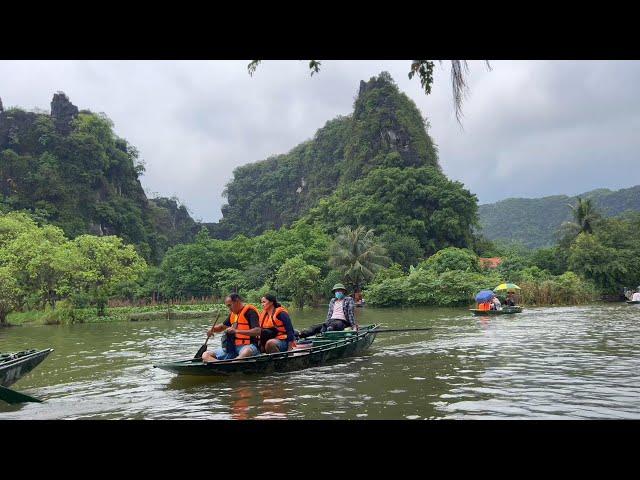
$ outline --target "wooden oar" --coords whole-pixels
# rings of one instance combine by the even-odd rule
[[[33,402],[42,403],[42,400],[30,396],[10,389],[2,386],[0,386],[0,399],[10,404],[15,404],[27,402]]]
[[[426,327],[428,328],[418,328],[396,329],[386,329],[376,330],[378,329],[371,330],[371,333],[375,333],[400,332],[423,331],[427,331],[433,329],[430,327]]]
[[[205,342],[199,349],[194,357],[194,359],[201,359],[203,354],[207,349],[207,345],[209,338],[214,335],[213,334],[209,335],[209,333]],[[215,327],[220,316],[220,312],[218,311],[214,324],[212,328],[212,329]]]

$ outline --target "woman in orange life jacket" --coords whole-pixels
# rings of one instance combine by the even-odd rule
[[[260,326],[262,330],[261,337],[261,344],[264,344],[264,349],[265,353],[274,353],[292,350],[295,346],[294,329],[288,311],[278,303],[275,295],[269,293],[262,297],[261,302],[263,309],[260,315]]]
[[[259,323],[259,316],[257,308],[252,305],[243,303],[240,295],[236,293],[232,293],[225,298],[225,304],[230,311],[229,315],[222,325],[217,325],[211,328],[207,333],[211,335],[215,332],[220,332],[224,330],[227,334],[234,337],[234,342],[228,342],[232,345],[226,349],[222,348],[218,348],[213,352],[205,352],[202,357],[203,362],[210,362],[220,360],[226,360],[236,358],[245,358],[260,354],[258,343],[261,330]]]

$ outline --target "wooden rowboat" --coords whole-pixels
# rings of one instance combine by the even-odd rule
[[[38,351],[34,349],[10,354],[0,354],[0,399],[11,404],[16,404],[26,402],[41,402],[41,400],[25,394],[7,388],[27,374],[42,362],[54,349],[49,348],[44,350]]]
[[[267,374],[275,372],[285,372],[299,370],[319,366],[331,361],[355,355],[367,349],[373,342],[377,334],[375,330],[379,325],[361,326],[359,331],[332,331],[309,338],[307,344],[300,343],[299,348],[291,351],[260,355],[241,359],[223,360],[204,364],[201,359],[190,359],[156,364],[153,368],[158,368],[181,375],[210,376],[224,376],[237,373],[256,374]]]
[[[49,348],[44,350],[38,351],[36,349],[9,354],[0,355],[0,386],[8,387],[17,381],[32,370],[44,360],[54,349]]]
[[[523,311],[523,307],[519,306],[508,306],[503,308],[500,310],[489,310],[469,309],[473,314],[478,316],[483,315],[498,315],[509,314],[520,313]]]

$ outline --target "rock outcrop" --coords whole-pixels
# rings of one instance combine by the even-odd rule
[[[51,104],[51,116],[53,117],[55,126],[57,131],[62,134],[68,134],[71,130],[71,121],[77,116],[79,111],[77,107],[71,103],[68,97],[63,92],[59,92],[54,95]]]

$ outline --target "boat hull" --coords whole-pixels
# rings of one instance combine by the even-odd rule
[[[4,387],[9,387],[40,364],[54,349],[46,349],[39,351],[18,352],[12,355],[16,358],[10,358],[0,359],[0,385]]]
[[[373,330],[374,326],[370,326],[357,332],[328,332],[323,335],[312,338],[313,344],[311,348],[294,350],[272,354],[266,354],[239,360],[228,360],[206,363],[198,359],[192,359],[181,361],[156,364],[154,367],[182,375],[205,376],[226,376],[240,373],[251,374],[267,374],[281,372],[287,372],[320,366],[331,361],[356,355],[365,350],[372,344],[377,334]]]
[[[626,301],[627,304],[640,304],[640,301]]]
[[[523,311],[523,307],[503,307],[503,310],[489,310],[469,309],[473,314],[477,316],[492,315],[498,315],[511,314],[520,313]]]

